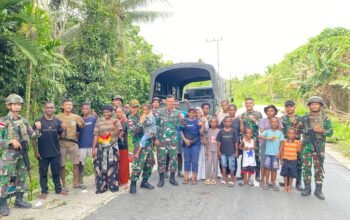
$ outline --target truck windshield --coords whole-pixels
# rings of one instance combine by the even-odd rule
[[[190,100],[207,99],[214,99],[214,95],[213,90],[212,88],[196,88],[194,89],[187,89],[186,92],[188,95],[188,99]]]

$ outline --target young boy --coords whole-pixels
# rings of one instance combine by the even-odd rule
[[[276,117],[272,117],[270,120],[271,125],[271,129],[266,130],[258,137],[261,139],[266,140],[266,146],[264,166],[266,170],[265,174],[266,176],[265,180],[267,181],[263,183],[263,186],[265,190],[269,189],[269,185],[268,180],[271,172],[271,176],[272,186],[274,191],[279,191],[279,187],[276,186],[276,180],[277,170],[279,169],[279,165],[278,156],[280,148],[281,143],[284,139],[284,137],[283,133],[279,130],[278,131],[279,125],[279,119]]]
[[[227,167],[228,167],[230,171],[230,175],[231,179],[228,183],[229,188],[234,186],[235,179],[234,172],[235,162],[235,158],[237,158],[238,154],[238,144],[239,138],[237,134],[237,131],[231,127],[232,120],[230,116],[227,116],[223,119],[224,123],[224,129],[220,130],[217,136],[218,155],[221,160],[222,169],[222,173],[223,179],[221,183],[226,185],[227,179],[226,171]]]
[[[291,192],[293,180],[293,178],[298,178],[297,167],[297,156],[299,151],[300,153],[301,149],[301,145],[300,141],[296,139],[297,134],[297,130],[294,128],[289,128],[287,131],[287,140],[282,141],[281,149],[279,154],[281,159],[281,164],[282,168],[280,174],[280,175],[284,177],[284,188],[285,192]]]
[[[137,150],[136,155],[135,153],[135,158],[138,158],[141,151],[146,145],[147,140],[154,137],[154,136],[157,131],[156,125],[155,118],[151,110],[151,106],[147,104],[144,104],[142,107],[142,113],[143,113],[140,119],[140,124],[143,128],[144,132],[144,134],[140,142],[140,146]]]

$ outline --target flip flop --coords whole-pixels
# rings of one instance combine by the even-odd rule
[[[229,187],[234,187],[235,184],[233,183],[235,182],[229,181],[228,186]]]
[[[191,181],[191,185],[196,185],[197,183],[196,179],[195,181]]]
[[[269,187],[266,183],[263,187],[264,190],[268,190],[269,188]]]
[[[221,184],[226,185],[226,181],[222,180],[221,183]]]
[[[204,184],[208,185],[212,184],[211,183],[210,179],[208,179],[204,181]]]
[[[182,184],[186,185],[187,183],[188,185],[188,180],[183,179]]]
[[[217,183],[215,179],[212,179],[210,183],[212,185],[216,185]]]
[[[279,191],[280,190],[278,186],[273,186],[273,190],[275,191]]]

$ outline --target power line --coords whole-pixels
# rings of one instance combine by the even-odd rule
[[[219,46],[219,42],[223,40],[223,39],[221,36],[219,39],[213,38],[212,40],[208,40],[207,38],[206,42],[209,43],[216,42],[217,50],[217,72],[220,73],[220,57]]]

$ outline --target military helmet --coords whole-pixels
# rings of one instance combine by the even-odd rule
[[[6,98],[5,102],[7,105],[10,104],[20,103],[23,104],[23,100],[22,97],[16,94],[11,94]]]
[[[322,107],[323,106],[325,105],[324,102],[324,101],[321,97],[317,96],[313,96],[309,98],[307,102],[308,107],[311,103],[320,103]]]
[[[133,107],[138,107],[139,105],[139,104],[138,100],[134,99],[132,101],[131,99],[130,106]]]
[[[125,98],[119,95],[117,95],[112,97],[112,101],[117,100],[119,99],[123,104],[124,99]]]

